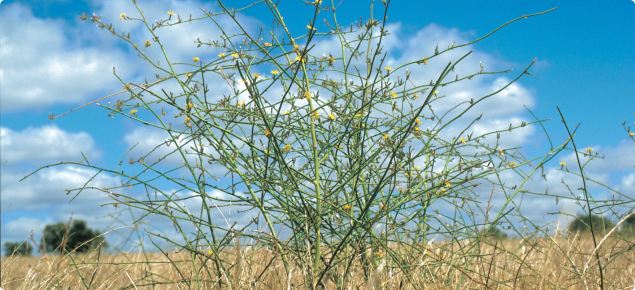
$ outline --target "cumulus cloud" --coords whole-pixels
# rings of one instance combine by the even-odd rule
[[[144,51],[154,64],[163,68],[158,70],[137,56],[137,51],[130,48],[131,44],[86,22],[80,22],[76,28],[59,19],[43,19],[35,17],[29,7],[20,3],[13,3],[5,7],[0,15],[5,28],[0,34],[0,41],[3,45],[0,55],[4,61],[0,73],[4,84],[11,84],[3,87],[2,112],[37,108],[42,109],[55,104],[75,104],[95,100],[95,93],[108,94],[121,90],[121,83],[113,74],[114,66],[119,77],[126,82],[142,83],[145,77],[158,73],[165,77],[170,68],[166,66],[165,56],[156,43]],[[182,24],[156,31],[172,62],[191,63],[192,57],[199,56],[202,60],[206,60],[205,56],[215,57],[215,52],[204,51],[193,43],[198,37],[203,41],[219,39],[221,29],[199,21],[188,24]],[[129,1],[112,1],[96,10],[96,15],[103,15],[102,22],[113,24],[117,32],[125,31],[130,32],[132,42],[143,48],[143,42],[152,38],[144,24],[136,21],[120,20],[118,16],[125,11],[129,17],[140,17],[135,5]],[[188,18],[190,14],[200,17],[205,14],[196,7],[201,7],[210,12],[217,12],[218,7],[193,1],[180,2],[166,1],[138,1],[151,23],[155,19],[164,19],[168,17],[167,10],[173,10]],[[229,17],[219,17],[219,24],[223,26],[230,35],[240,30]],[[247,29],[253,30],[258,21],[240,14],[239,17]],[[194,69],[192,65],[174,65],[178,73]],[[176,21],[176,15],[172,18]]]
[[[585,168],[588,170],[597,172],[633,170],[632,169],[635,164],[635,156],[633,153],[635,150],[635,145],[631,140],[625,139],[616,145],[618,146],[602,146],[594,144],[589,144],[586,146],[581,146],[581,144],[576,144],[578,147],[580,160],[584,165],[590,158],[590,154],[585,154],[587,147],[592,149],[591,153],[594,157],[596,155],[604,158],[594,158]],[[577,167],[577,159],[574,151],[562,156],[560,160],[571,166]]]
[[[136,161],[139,157],[147,155],[145,163],[153,163],[159,160],[159,158],[165,158],[158,164],[165,166],[178,166],[183,165],[184,158],[178,150],[177,145],[183,150],[187,150],[190,154],[184,153],[189,163],[193,166],[198,160],[198,155],[194,155],[192,149],[195,145],[191,138],[184,135],[180,135],[173,133],[176,139],[176,144],[172,140],[169,133],[160,129],[148,127],[138,127],[124,136],[123,139],[128,148],[134,147],[130,152],[130,157]],[[208,146],[202,149],[203,153],[216,158],[218,153]],[[235,143],[241,143],[237,139]],[[208,145],[204,140],[203,144]],[[200,144],[197,140],[196,144]]]
[[[629,196],[635,196],[635,173],[632,173],[625,176],[622,178],[621,182],[617,188],[617,190]]]
[[[71,165],[63,167],[54,167],[45,169],[21,181],[29,172],[20,170],[13,166],[7,166],[0,172],[1,208],[3,215],[1,234],[3,241],[20,240],[27,238],[28,234],[43,220],[42,224],[34,234],[36,239],[40,240],[44,225],[61,221],[67,221],[72,214],[75,219],[82,219],[88,221],[90,227],[102,229],[110,222],[93,223],[96,217],[102,216],[112,212],[112,207],[102,207],[102,205],[113,201],[102,192],[94,189],[85,189],[71,203],[70,201],[79,191],[73,191],[67,195],[65,189],[74,189],[83,187],[98,171]],[[102,173],[93,178],[86,187],[112,187],[120,184],[119,178],[110,176]],[[8,216],[21,216],[14,219],[7,219]]]
[[[123,53],[117,49],[105,53],[96,47],[82,47],[68,38],[72,35],[77,35],[77,30],[61,20],[36,18],[28,7],[20,3],[13,3],[6,6],[0,13],[4,28],[0,34],[0,41],[3,45],[0,55],[4,61],[0,72],[3,84],[2,112],[30,109],[42,109],[54,104],[76,104],[87,99],[96,92],[110,88],[119,81],[112,76],[112,67],[119,67],[123,77],[129,76],[132,70],[126,61]]]
[[[2,206],[2,212],[21,211],[39,211],[52,209],[61,211],[65,210],[95,214],[100,205],[110,201],[101,191],[90,189],[84,190],[69,206],[69,201],[77,192],[77,190],[66,196],[66,189],[74,189],[83,187],[85,183],[98,173],[98,171],[74,165],[68,165],[64,167],[53,167],[44,169],[22,181],[19,181],[28,174],[14,170],[2,170],[1,174]],[[113,187],[119,183],[119,178],[102,173],[92,179],[86,187]]]
[[[48,125],[37,128],[35,127],[29,127],[21,131],[14,131],[6,127],[0,127],[1,149],[2,157],[7,163],[28,162],[71,161],[79,162],[83,158],[81,154],[83,153],[91,158],[100,158],[103,153],[95,147],[97,147],[92,137],[87,132],[71,133],[61,129],[54,125]]]

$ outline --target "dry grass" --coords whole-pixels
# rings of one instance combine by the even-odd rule
[[[326,289],[560,289],[598,289],[599,273],[591,239],[572,239],[554,241],[550,239],[489,241],[481,243],[465,241],[459,243],[439,243],[427,245],[425,255],[404,257],[380,257],[373,255],[355,257],[348,273],[343,265],[335,268],[322,282]],[[309,289],[310,281],[309,269],[291,268],[291,277],[286,276],[281,259],[270,250],[243,248],[237,256],[237,250],[224,252],[218,257],[229,263],[220,277],[216,275],[214,261],[209,257],[203,260],[197,255],[196,262],[192,264],[192,256],[186,252],[168,254],[169,258],[161,254],[132,254],[100,255],[96,253],[75,256],[80,274],[70,259],[58,256],[42,257],[8,257],[2,259],[2,289],[84,289],[81,276],[92,289],[225,289]],[[635,282],[635,254],[633,242],[613,240],[606,240],[600,254],[604,271],[605,289],[633,289]],[[395,262],[408,265],[414,274],[409,279],[395,266]],[[196,281],[195,271],[199,271],[200,281]],[[377,267],[370,266],[373,258]],[[345,275],[349,279],[342,284]],[[294,265],[301,265],[307,262],[299,262]],[[200,267],[205,262],[209,267]]]

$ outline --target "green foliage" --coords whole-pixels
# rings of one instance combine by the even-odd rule
[[[68,236],[65,244],[65,248],[67,251],[71,251],[75,248],[78,253],[86,252],[100,245],[104,241],[104,237],[96,237],[102,234],[98,231],[95,231],[87,227],[86,222],[82,220],[75,220],[70,228],[68,228]],[[62,222],[58,222],[58,223],[46,226],[44,230],[44,241],[48,252],[59,250],[64,246],[64,241],[67,230],[67,225]],[[107,244],[104,242],[103,246],[107,247]],[[89,243],[84,244],[84,243],[92,239]]]
[[[33,248],[29,242],[22,242],[24,243],[16,242],[5,242],[4,247],[5,255],[7,256],[16,255],[27,256],[31,256],[33,249]]]
[[[597,235],[603,233],[608,233],[614,226],[613,222],[601,216],[597,215],[591,215],[591,218],[589,220],[589,215],[578,215],[576,219],[569,225],[569,231],[573,234],[578,233],[582,234],[586,233],[590,233],[591,225],[593,228],[593,232]]]

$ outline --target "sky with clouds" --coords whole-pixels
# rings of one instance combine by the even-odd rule
[[[512,23],[482,41],[438,57],[428,65],[412,68],[414,79],[426,82],[436,78],[447,62],[473,51],[456,73],[463,76],[477,69],[480,62],[489,71],[514,70],[508,74],[482,77],[462,82],[446,90],[447,100],[437,103],[437,110],[446,111],[456,104],[486,95],[502,87],[537,58],[530,71],[535,77],[526,75],[507,89],[475,107],[466,117],[474,118],[483,113],[483,121],[473,127],[476,135],[534,120],[527,107],[540,119],[552,119],[544,124],[554,146],[560,146],[568,136],[555,106],[560,107],[570,128],[580,123],[575,140],[578,148],[591,148],[606,159],[593,160],[585,169],[589,177],[635,199],[635,141],[624,128],[635,127],[635,83],[633,79],[635,63],[635,2],[624,0],[605,1],[548,1],[516,3],[509,1],[455,1],[450,8],[446,2],[392,1],[385,25],[390,34],[383,43],[387,66],[396,66],[434,53],[434,49],[475,41],[511,19],[559,7],[554,11]],[[130,45],[89,21],[80,21],[81,14],[102,16],[103,23],[113,23],[116,31],[130,31],[132,41],[140,45],[151,36],[141,22],[120,20],[121,13],[138,18],[138,12],[131,0],[102,1],[45,0],[19,1],[4,0],[0,5],[0,29],[1,238],[2,242],[23,240],[40,224],[35,236],[37,240],[44,225],[73,218],[87,220],[89,225],[102,231],[122,225],[112,218],[122,213],[110,206],[101,206],[112,201],[100,191],[86,190],[76,197],[64,190],[81,187],[99,171],[71,165],[50,167],[19,181],[39,167],[64,161],[80,161],[86,156],[92,165],[115,170],[126,152],[138,159],[167,139],[164,132],[120,116],[109,117],[105,108],[92,104],[53,120],[48,119],[50,114],[58,115],[121,90],[122,84],[113,74],[113,66],[121,80],[138,84],[154,79],[159,70],[140,58]],[[187,24],[161,28],[158,33],[171,62],[190,63],[193,55],[211,63],[222,50],[194,44],[197,38],[204,42],[220,40],[220,29],[207,18]],[[168,10],[185,19],[203,17],[202,9],[209,12],[221,11],[216,1],[139,1],[139,5],[149,22],[168,18]],[[503,136],[500,147],[521,147],[525,157],[549,153],[549,142],[541,126],[530,125]],[[545,179],[536,175],[530,187],[565,192],[561,179],[578,188],[581,183],[561,169],[559,163],[576,164],[575,155],[566,150],[544,167]],[[288,2],[278,6],[293,35],[303,35],[315,8],[300,1]],[[256,34],[262,26],[267,33],[272,19],[263,3],[236,13],[246,30]],[[337,8],[338,22],[345,27],[370,16],[370,1],[344,1]],[[571,203],[554,203],[538,197],[527,197],[523,204],[543,216],[548,212],[580,212],[581,208]],[[333,35],[314,39],[312,54],[340,56],[339,42]],[[91,187],[112,187],[128,180],[110,174],[101,174],[91,180]],[[232,92],[221,78],[208,81],[217,97]],[[146,48],[146,55],[157,65],[165,64],[165,58],[157,46]],[[240,32],[229,17],[219,16],[216,22],[230,34]],[[599,185],[590,185],[593,196],[610,198],[612,192]],[[161,164],[170,169],[182,163],[182,157],[172,154]],[[155,159],[171,152],[173,148],[162,147],[147,158]],[[375,19],[382,19],[383,8],[377,0],[373,11]],[[160,85],[166,92],[180,90],[176,82]],[[236,8],[247,6],[250,2],[240,0],[224,4]],[[155,186],[178,192],[174,184],[157,182]],[[129,194],[145,194],[141,188],[123,189]],[[115,103],[119,95],[98,103]],[[329,29],[319,20],[318,32]],[[177,113],[173,108],[165,108],[168,116]],[[123,162],[124,170],[138,170]],[[183,73],[189,69],[182,65],[176,71]],[[190,209],[196,207],[196,199],[191,199]],[[160,227],[163,221],[155,220],[153,224]],[[141,119],[152,115],[140,112]],[[273,96],[282,90],[273,88]],[[234,214],[234,219],[247,219]]]

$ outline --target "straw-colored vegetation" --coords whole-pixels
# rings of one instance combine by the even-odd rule
[[[479,244],[475,241],[460,241],[461,245],[447,242],[431,243],[427,245],[391,245],[399,253],[399,247],[415,247],[423,249],[423,253],[393,257],[370,255],[353,257],[354,263],[349,270],[337,266],[321,282],[329,289],[370,289],[373,283],[376,289],[598,289],[599,276],[592,254],[594,247],[590,238],[565,238],[557,237],[525,240],[513,239],[500,240],[490,239]],[[83,289],[81,276],[89,282],[89,289],[152,289],[187,289],[199,287],[204,289],[308,289],[310,281],[307,277],[307,273],[301,269],[292,269],[290,278],[286,275],[280,255],[273,250],[244,247],[239,251],[235,249],[224,252],[219,257],[230,264],[227,275],[220,276],[204,271],[197,276],[194,271],[202,269],[201,264],[205,263],[212,264],[214,258],[200,256],[196,258],[197,268],[192,267],[191,255],[185,252],[160,254],[134,254],[100,255],[96,252],[75,257],[76,269],[71,259],[58,256],[43,257],[7,257],[2,259],[2,289]],[[631,289],[635,284],[635,255],[633,239],[630,243],[609,238],[600,254],[604,269],[605,289]],[[377,259],[378,267],[361,267],[365,258]],[[407,277],[395,264],[406,265],[412,269],[411,277]],[[466,250],[476,257],[469,263],[465,257]],[[344,276],[348,276],[345,286],[340,284]],[[407,249],[402,249],[405,254],[414,252]]]

